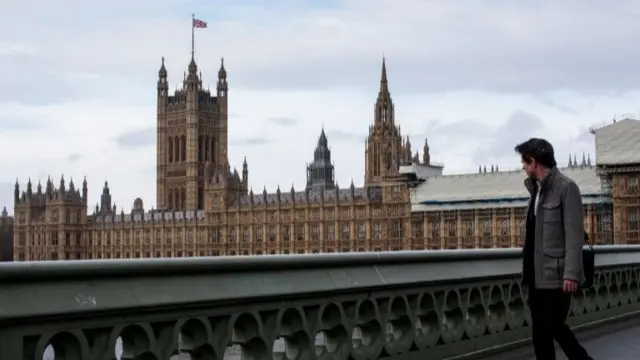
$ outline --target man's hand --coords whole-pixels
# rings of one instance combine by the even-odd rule
[[[572,293],[577,291],[578,289],[578,284],[576,281],[570,280],[564,280],[563,285],[563,291],[566,293]]]

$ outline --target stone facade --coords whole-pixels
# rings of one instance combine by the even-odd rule
[[[13,218],[9,216],[5,206],[0,215],[0,262],[13,261]]]
[[[407,249],[411,207],[407,178],[399,173],[399,167],[412,162],[411,143],[402,134],[395,120],[384,59],[374,120],[371,126],[365,153],[366,173],[364,186],[358,188],[352,183],[342,188],[336,183],[327,136],[322,129],[312,161],[307,168],[307,184],[303,190],[277,188],[276,192],[254,192],[249,185],[249,171],[246,158],[240,172],[231,169],[227,156],[228,119],[227,102],[228,93],[227,72],[222,62],[215,96],[203,89],[195,61],[191,61],[182,88],[169,95],[166,66],[163,59],[158,78],[157,208],[146,211],[141,199],[135,199],[132,213],[119,212],[111,200],[111,190],[106,182],[92,216],[88,214],[88,192],[86,178],[80,189],[62,179],[57,189],[49,179],[44,190],[39,183],[34,191],[30,180],[22,193],[17,182],[15,190],[16,236],[15,256],[17,260],[128,258],[307,253],[398,250]],[[427,145],[423,159],[430,159]]]
[[[195,61],[191,60],[182,87],[169,95],[166,65],[163,58],[157,82],[157,207],[145,210],[141,199],[135,199],[132,213],[126,214],[111,202],[111,190],[105,181],[100,201],[88,216],[88,186],[85,178],[81,189],[76,189],[74,182],[60,179],[58,188],[50,178],[43,189],[39,183],[34,191],[30,179],[23,193],[16,182],[15,195],[14,259],[19,260],[134,258],[379,251],[505,247],[521,246],[522,226],[528,196],[522,183],[524,177],[521,171],[500,171],[498,167],[480,168],[478,174],[442,175],[443,165],[432,163],[426,138],[421,153],[413,153],[409,137],[404,137],[395,119],[394,106],[388,84],[386,63],[383,59],[379,90],[366,144],[364,185],[341,187],[336,183],[328,137],[322,129],[311,163],[307,166],[307,182],[304,188],[254,192],[249,183],[249,168],[246,158],[240,171],[231,168],[227,155],[228,145],[227,70],[221,61],[215,94],[204,89]],[[597,244],[640,242],[639,160],[624,156],[614,164],[606,164],[632,145],[625,145],[617,131],[629,137],[639,126],[637,121],[625,120],[596,131],[597,153],[609,151],[597,167],[585,156],[580,164],[574,157],[562,171],[574,179],[582,189],[586,228]],[[607,150],[614,141],[618,150]],[[626,142],[638,141],[632,135]]]

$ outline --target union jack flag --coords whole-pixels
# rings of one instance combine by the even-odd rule
[[[197,19],[194,18],[193,20],[193,24],[192,24],[194,28],[207,28],[207,23],[208,22]]]

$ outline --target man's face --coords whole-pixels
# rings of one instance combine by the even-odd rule
[[[536,178],[535,174],[536,174],[537,165],[535,161],[536,160],[531,159],[528,163],[525,159],[521,159],[522,167],[522,168],[525,172],[529,178],[535,179]]]

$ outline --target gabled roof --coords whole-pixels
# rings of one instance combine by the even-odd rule
[[[624,119],[603,127],[593,130],[595,134],[596,152],[596,165],[600,166],[611,165],[621,165],[640,164],[640,121],[629,119]]]
[[[524,186],[525,175],[522,170],[506,171],[453,175],[447,175],[430,177],[423,183],[415,189],[412,198],[412,204],[427,204],[484,201],[514,201],[526,199],[530,196]],[[564,174],[574,180],[580,188],[583,195],[596,195],[601,193],[601,187],[600,180],[593,166],[564,168],[558,169]]]

